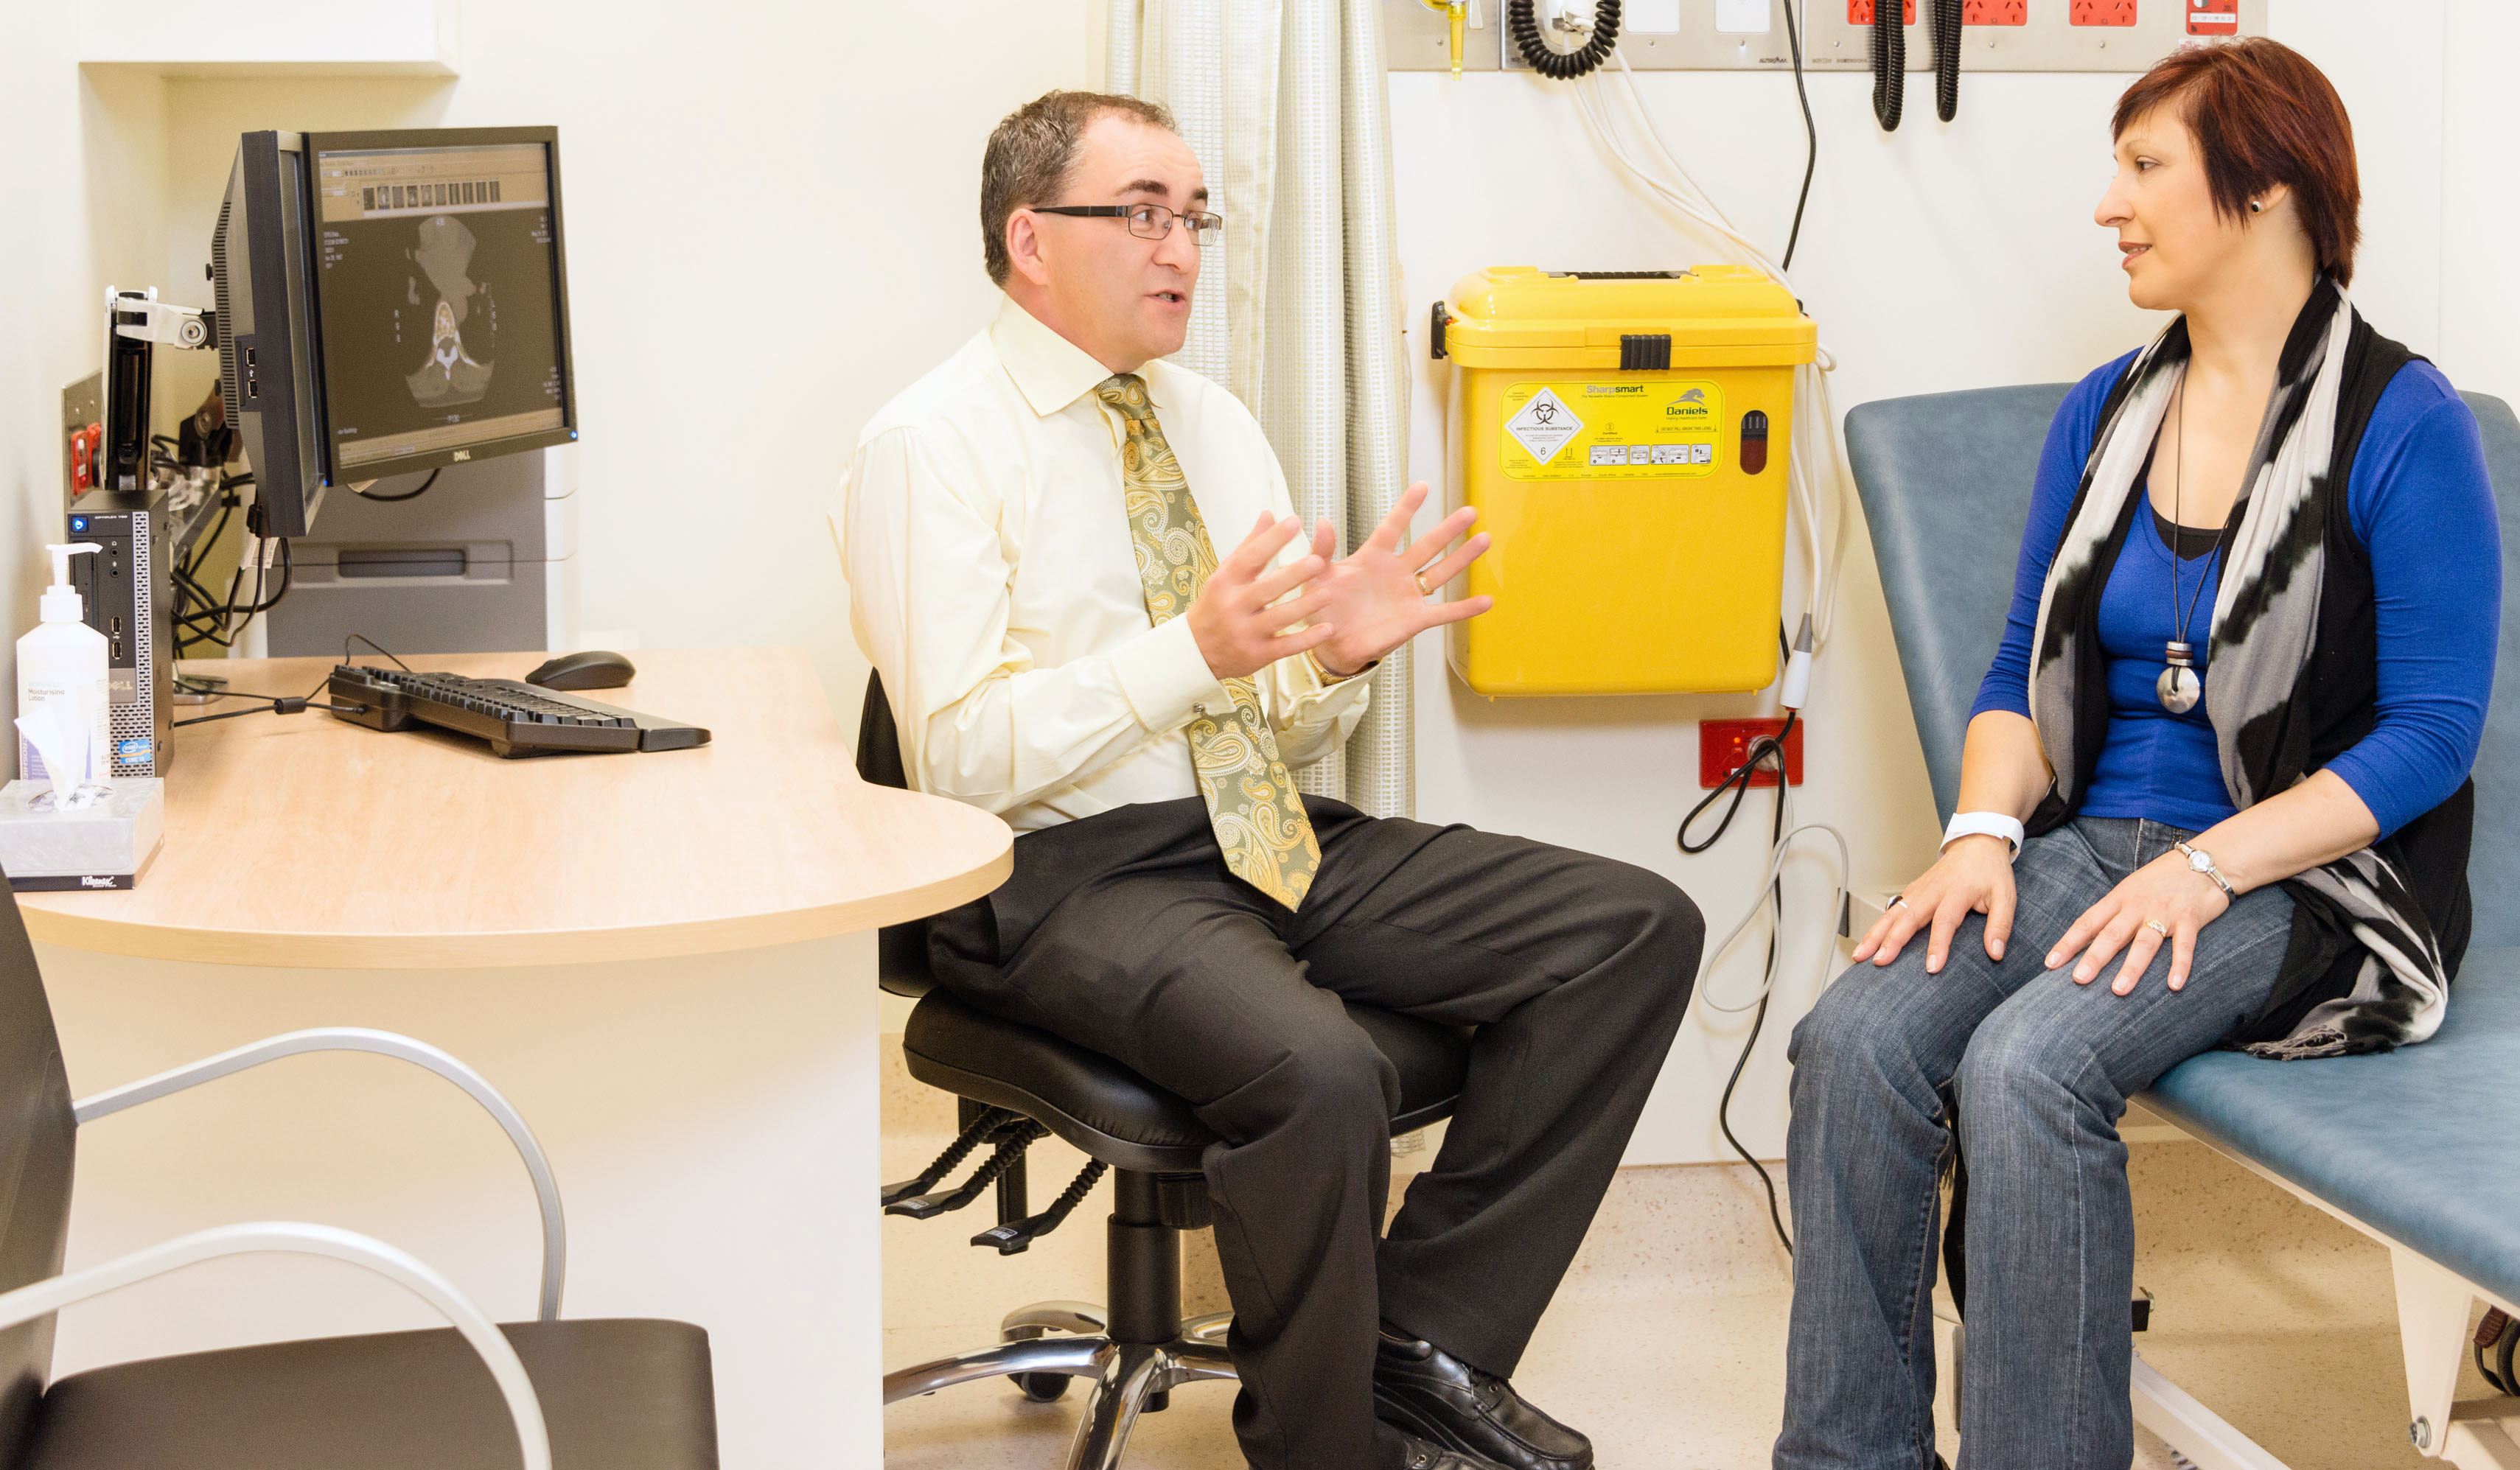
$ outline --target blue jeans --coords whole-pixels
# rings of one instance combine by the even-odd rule
[[[2129,1390],[2134,1234],[2125,1147],[2115,1129],[2129,1098],[2179,1062],[2221,1044],[2267,1003],[2287,943],[2293,902],[2277,885],[2250,891],[2201,932],[2186,988],[2169,992],[2167,944],[2130,996],[2111,994],[2116,960],[2087,987],[2043,966],[2046,954],[2089,905],[2189,832],[2137,820],[2084,819],[2028,842],[2016,866],[2017,910],[2004,960],[1987,958],[1980,915],[1961,924],[1940,975],[1926,974],[1921,931],[1890,966],[1853,965],[1793,1031],[1788,1171],[1796,1243],[1784,1423],[1773,1456],[1777,1470],[1914,1470],[1934,1464],[1932,1294],[1939,1246],[1937,1178],[1952,1144],[1950,1099],[1967,1154],[1967,1347],[1962,1367],[1961,1470],[2127,1470],[2134,1447]]]

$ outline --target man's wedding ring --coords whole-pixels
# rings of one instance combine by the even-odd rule
[[[1884,909],[1909,907],[1904,897],[1893,895]]]
[[[2169,929],[2157,918],[2148,918],[2143,921],[2143,926],[2150,928],[2165,938],[2169,937]]]

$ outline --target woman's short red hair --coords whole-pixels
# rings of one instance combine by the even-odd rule
[[[2360,183],[2351,121],[2340,98],[2324,74],[2298,52],[2272,39],[2253,37],[2178,51],[2157,64],[2120,97],[2111,125],[2114,139],[2144,115],[2170,107],[2183,118],[2202,151],[2212,197],[2220,213],[2246,221],[2248,198],[2278,183],[2289,188],[2320,270],[2342,286],[2350,284],[2359,237]]]

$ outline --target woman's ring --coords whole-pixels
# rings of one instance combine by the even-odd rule
[[[2157,918],[2148,918],[2143,921],[2143,926],[2150,928],[2165,938],[2169,937],[2169,929]]]
[[[1422,574],[1413,574],[1413,579],[1422,598],[1432,596],[1433,592],[1427,585]]]
[[[1909,907],[1903,896],[1894,895],[1889,900],[1886,908],[1898,908]]]

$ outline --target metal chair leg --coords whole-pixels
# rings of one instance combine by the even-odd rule
[[[998,1347],[926,1362],[886,1374],[883,1381],[883,1403],[890,1403],[980,1378],[1020,1373],[1050,1373],[1092,1378],[1104,1371],[1101,1356],[1110,1345],[1101,1338],[1058,1336],[1004,1343]]]
[[[1168,1355],[1164,1348],[1147,1344],[1104,1344],[1099,1354],[1100,1373],[1088,1400],[1066,1461],[1066,1470],[1117,1470],[1126,1442],[1147,1400],[1167,1387]]]
[[[1223,1344],[1233,1320],[1233,1314],[1229,1312],[1203,1315],[1183,1321],[1180,1334],[1186,1341]]]
[[[1052,1300],[1031,1304],[1009,1313],[1002,1320],[1002,1340],[1009,1341],[1039,1337],[1051,1331],[1087,1335],[1102,1335],[1108,1331],[1108,1314],[1100,1305],[1077,1301]]]

